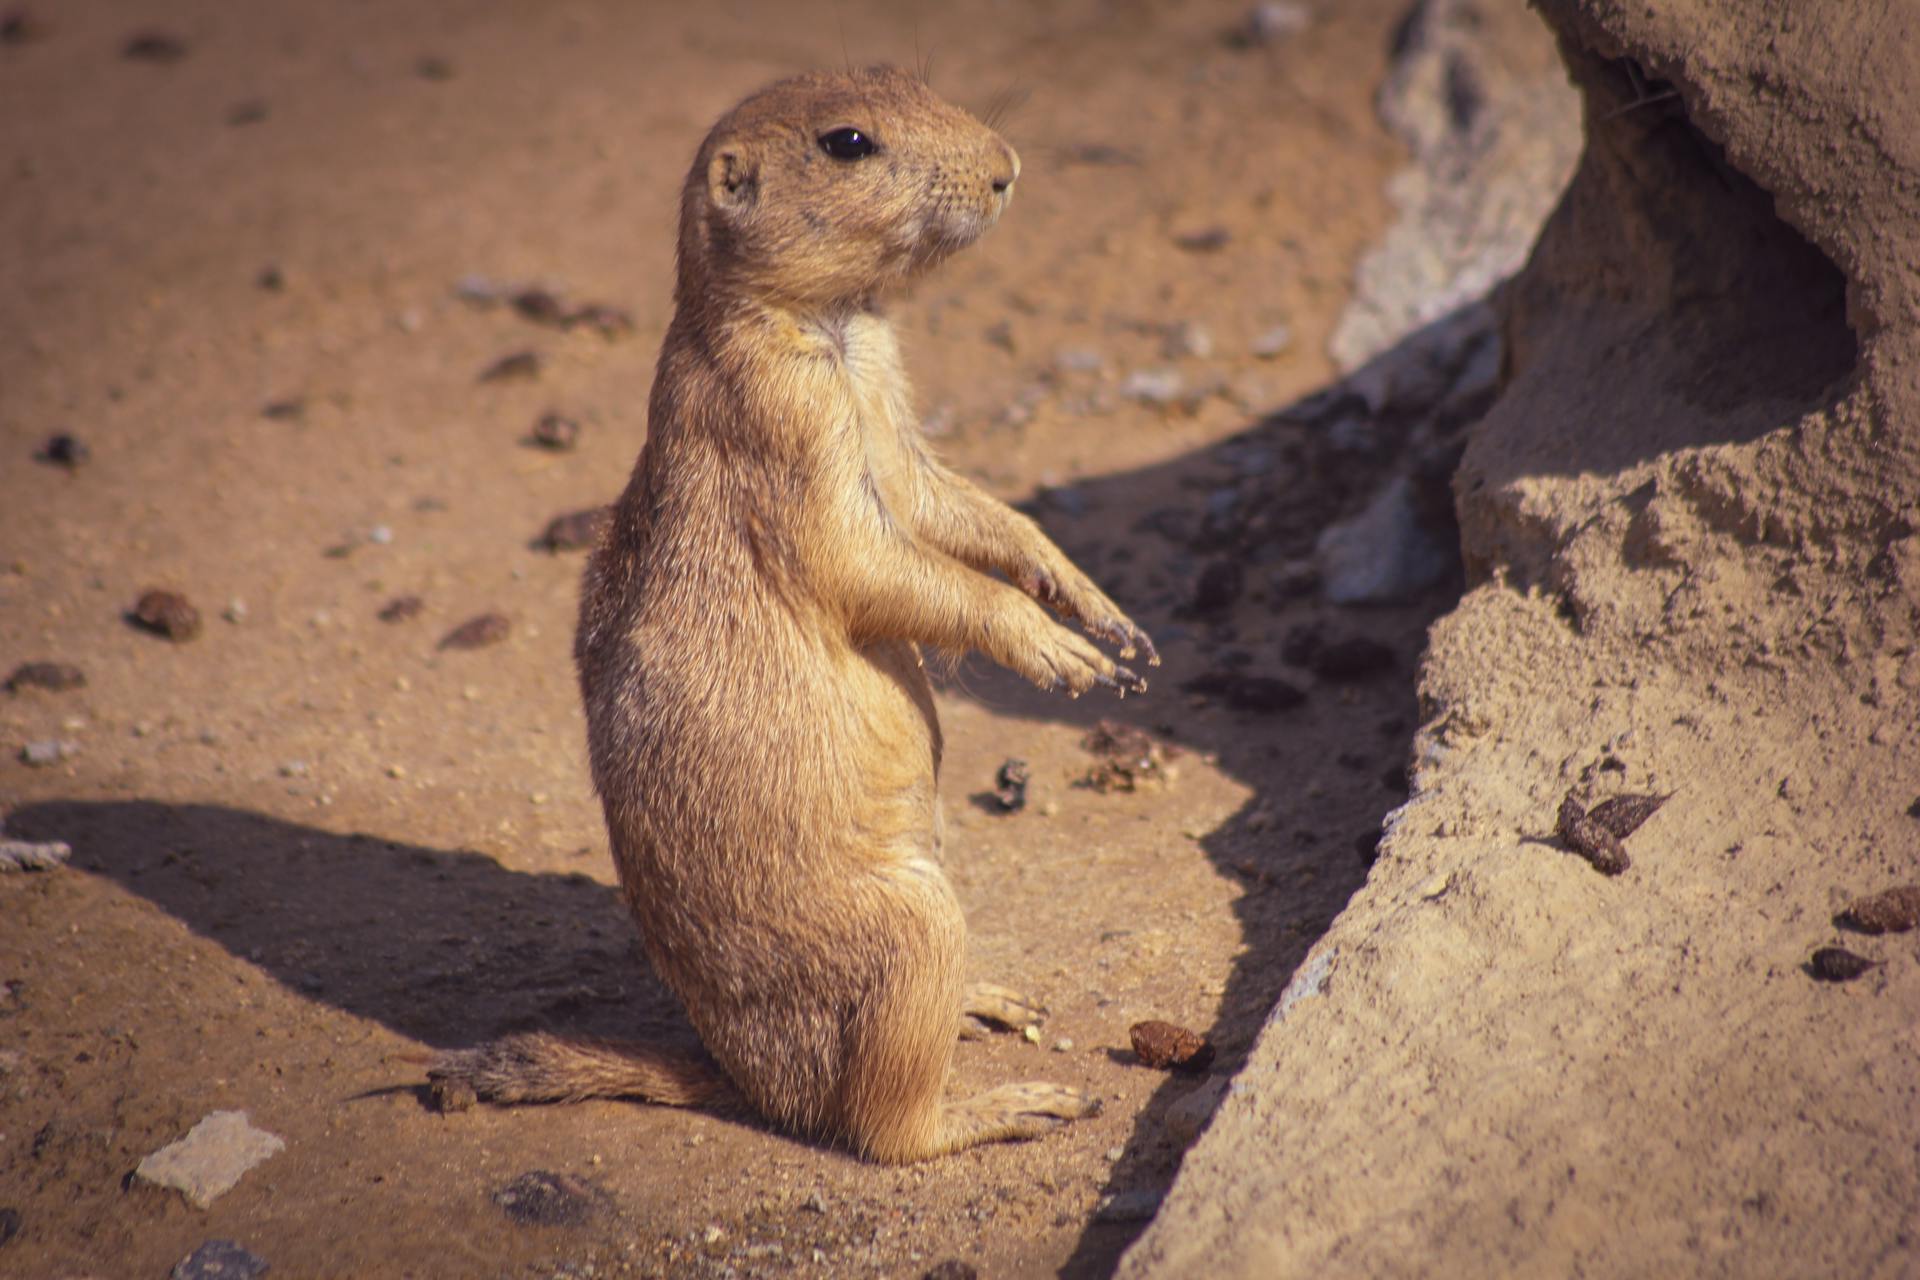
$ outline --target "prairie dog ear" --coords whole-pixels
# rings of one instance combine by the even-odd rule
[[[727,145],[716,151],[709,162],[707,174],[708,195],[713,206],[729,214],[737,216],[750,210],[758,200],[758,164],[738,145]]]

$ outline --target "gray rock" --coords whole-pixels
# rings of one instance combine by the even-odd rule
[[[1229,1081],[1228,1076],[1216,1074],[1174,1102],[1165,1113],[1162,1126],[1176,1146],[1186,1147],[1196,1140],[1205,1128],[1225,1096]]]
[[[173,1268],[170,1274],[172,1280],[255,1280],[269,1272],[269,1264],[232,1241],[214,1239],[207,1241]]]
[[[1316,547],[1325,599],[1337,604],[1385,604],[1400,601],[1440,581],[1455,561],[1455,552],[1422,523],[1415,506],[1411,479],[1402,475],[1389,482],[1359,514],[1328,526],[1322,531]]]
[[[1476,300],[1521,267],[1546,217],[1569,181],[1581,144],[1580,101],[1559,68],[1530,76],[1506,64],[1482,32],[1483,23],[1471,0],[1419,0],[1407,21],[1405,38],[1378,99],[1382,120],[1413,152],[1413,164],[1391,177],[1386,191],[1399,216],[1382,241],[1356,264],[1354,295],[1329,341],[1329,354],[1340,368],[1351,373],[1422,327]]]
[[[508,1217],[521,1225],[560,1226],[579,1225],[598,1215],[606,1208],[610,1200],[606,1193],[586,1180],[572,1175],[536,1169],[518,1176],[497,1190],[492,1198]]]
[[[1142,1189],[1109,1194],[1100,1201],[1094,1212],[1094,1221],[1104,1223],[1126,1223],[1148,1221],[1156,1213],[1165,1195],[1164,1190]]]
[[[183,1138],[146,1156],[136,1169],[136,1176],[153,1184],[181,1191],[194,1206],[204,1209],[234,1187],[245,1173],[285,1148],[282,1138],[251,1126],[245,1111],[213,1111],[192,1128]]]
[[[1215,349],[1210,331],[1204,325],[1194,321],[1182,321],[1169,326],[1164,333],[1163,350],[1167,359],[1199,358],[1204,359],[1210,357]]]
[[[1185,381],[1177,370],[1160,368],[1137,370],[1127,375],[1120,387],[1124,395],[1143,402],[1160,405],[1168,405],[1180,400],[1185,390]]]
[[[72,741],[47,739],[29,742],[21,748],[20,759],[31,768],[49,767],[65,761],[78,753],[78,744]]]
[[[0,837],[0,873],[23,871],[41,871],[54,869],[65,864],[71,855],[71,848],[63,842],[36,842]]]
[[[1255,44],[1267,44],[1298,34],[1309,26],[1313,15],[1304,5],[1271,0],[1254,5],[1248,14],[1245,23],[1247,38]]]
[[[1292,346],[1294,335],[1289,325],[1279,324],[1265,331],[1255,337],[1250,347],[1251,353],[1257,358],[1265,360],[1277,358]]]

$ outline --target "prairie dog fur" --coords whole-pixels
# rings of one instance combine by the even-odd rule
[[[698,152],[682,195],[675,313],[659,359],[645,446],[586,574],[575,648],[594,772],[621,884],[657,974],[681,999],[713,1062],[643,1046],[530,1034],[440,1056],[430,1073],[443,1097],[515,1102],[620,1095],[679,1105],[741,1100],[775,1124],[891,1163],[928,1158],[983,1142],[1034,1137],[1095,1109],[1094,1099],[1056,1084],[1009,1084],[957,1104],[942,1099],[963,1007],[964,919],[938,863],[940,730],[919,647],[982,652],[1045,688],[1141,690],[1145,681],[1054,620],[1044,605],[1131,656],[1157,662],[1150,640],[1031,522],[935,461],[920,434],[884,300],[992,227],[1011,199],[1020,160],[994,132],[897,69],[787,79],[750,97],[718,121]],[[974,1003],[1003,1018],[1020,1013],[1017,997],[989,991]]]

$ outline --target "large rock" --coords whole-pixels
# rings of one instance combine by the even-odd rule
[[[1886,964],[1848,986],[1817,983],[1801,968],[1850,896],[1915,879],[1920,728],[1920,76],[1920,22],[1893,0],[1783,5],[1756,0],[1537,0],[1586,102],[1586,146],[1578,173],[1504,305],[1505,391],[1470,443],[1455,486],[1471,590],[1434,632],[1423,670],[1413,796],[1395,816],[1370,879],[1312,954],[1331,971],[1324,994],[1270,1025],[1121,1275],[1909,1275],[1920,1271],[1920,1096],[1914,1066],[1920,971],[1910,940],[1854,937],[1846,945]],[[1554,811],[1567,791],[1671,790],[1675,797],[1628,841],[1632,870],[1605,879],[1553,839]]]

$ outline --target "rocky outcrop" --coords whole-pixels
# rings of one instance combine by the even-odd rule
[[[1498,297],[1506,359],[1499,400],[1473,432],[1454,484],[1470,590],[1434,631],[1423,668],[1413,796],[1394,816],[1369,881],[1310,956],[1320,994],[1277,1013],[1121,1274],[1129,1277],[1462,1274],[1904,1275],[1920,1269],[1920,1098],[1912,1058],[1920,1015],[1920,956],[1910,938],[1836,934],[1835,915],[1852,896],[1920,879],[1920,259],[1920,30],[1894,0],[1812,4],[1539,0],[1586,106],[1580,167],[1520,276]],[[1560,800],[1665,791],[1674,796],[1629,842],[1631,869],[1602,877],[1553,835]],[[1848,985],[1816,982],[1807,957],[1836,940],[1882,965]]]

